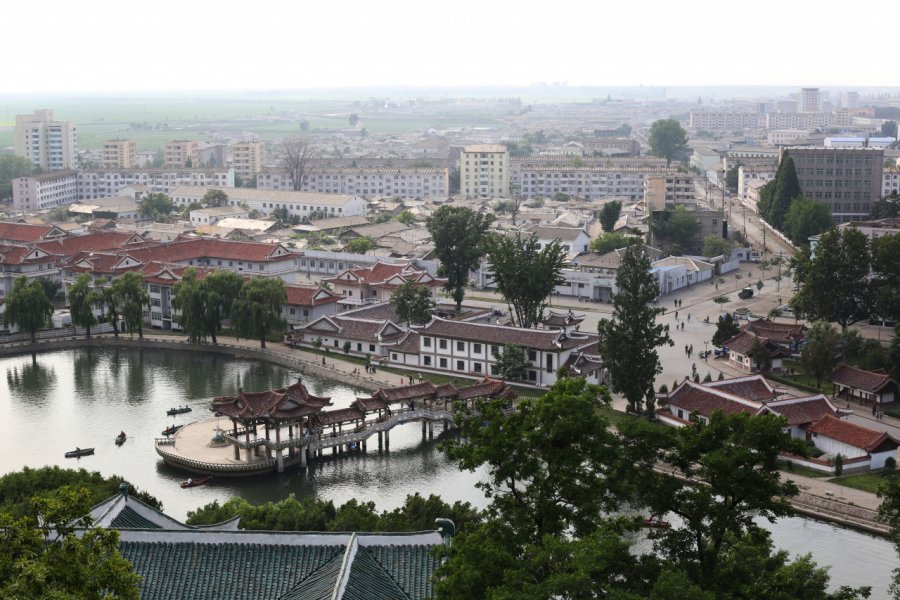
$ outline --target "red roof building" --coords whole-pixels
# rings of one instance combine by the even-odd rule
[[[857,401],[863,404],[870,404],[877,406],[895,402],[898,385],[884,370],[869,371],[842,364],[829,375],[829,377],[836,389],[838,397],[851,401]]]
[[[331,285],[336,293],[342,296],[341,304],[346,307],[355,307],[365,304],[389,301],[393,291],[401,285],[411,281],[429,288],[432,293],[432,299],[436,301],[439,288],[443,287],[448,280],[431,276],[427,271],[418,269],[406,263],[387,263],[379,260],[372,265],[364,267],[357,266],[346,269],[336,276],[322,279]]]
[[[896,457],[896,451],[900,443],[886,432],[871,429],[830,416],[826,416],[809,427],[810,438],[816,446],[828,456],[835,457],[839,454],[845,458],[851,459],[868,456],[870,460],[869,468],[878,469],[883,467],[886,459],[890,457]]]

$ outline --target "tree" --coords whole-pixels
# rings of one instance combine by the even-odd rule
[[[159,220],[162,218],[166,218],[175,210],[175,206],[172,200],[166,195],[162,193],[151,193],[144,197],[140,203],[140,211],[142,215],[152,218],[154,220]]]
[[[821,387],[822,379],[837,367],[840,341],[840,337],[829,322],[817,321],[812,324],[805,337],[805,342],[800,355],[800,363],[804,372],[816,378],[816,387]]]
[[[451,169],[448,176],[448,194],[458,194],[460,190],[460,172],[458,166]]]
[[[711,340],[712,344],[717,347],[722,347],[724,343],[740,333],[740,327],[730,314],[725,315],[720,317],[717,323],[716,331]]]
[[[751,365],[755,367],[761,372],[766,373],[771,370],[772,360],[770,351],[756,338],[747,353],[747,355],[751,360]]]
[[[798,290],[790,301],[790,305],[799,316],[811,320],[822,320],[839,323],[844,334],[848,326],[868,316],[871,306],[871,289],[869,283],[871,255],[867,237],[854,226],[842,230],[832,229],[822,234],[816,247],[814,257],[808,248],[804,248],[791,260],[791,267]]]
[[[871,216],[873,219],[890,218],[897,217],[900,213],[900,197],[896,190],[889,195],[872,204]]]
[[[683,156],[687,149],[687,134],[676,119],[664,119],[655,121],[651,126],[648,139],[652,154],[666,159],[668,167],[672,161],[678,159]]]
[[[203,205],[207,207],[220,207],[228,205],[228,195],[223,190],[217,189],[208,189],[204,195],[202,201]]]
[[[117,294],[117,290],[111,285],[107,285],[108,281],[106,278],[98,278],[95,283],[101,303],[105,311],[107,320],[112,324],[114,331],[114,337],[118,338],[119,330],[119,324],[121,301]]]
[[[871,244],[872,262],[871,260],[872,276],[871,284],[874,313],[882,319],[889,319],[896,322],[900,321],[900,259],[900,234],[893,234],[875,238]]]
[[[61,282],[47,278],[39,278],[38,280],[43,288],[47,297],[52,301],[57,297],[61,288]]]
[[[86,273],[82,273],[77,277],[75,282],[68,289],[70,314],[74,325],[85,329],[86,339],[90,339],[90,328],[98,322],[94,314],[94,308],[103,298],[93,286],[90,275]]]
[[[659,211],[654,211],[651,219],[650,228],[653,243],[662,243],[672,254],[680,254],[699,245],[699,234],[701,230],[700,221],[682,206],[676,206],[673,210]]]
[[[245,280],[240,274],[234,272],[221,270],[210,274],[202,281],[206,294],[206,310],[205,317],[206,330],[213,344],[217,344],[217,334],[222,328],[223,321],[231,317],[234,303],[239,296]]]
[[[359,122],[359,116],[355,113],[351,113],[349,116],[348,121],[351,128],[356,128]]]
[[[890,538],[895,546],[896,551],[900,556],[900,478],[893,476],[884,478],[876,493],[882,501],[878,509],[878,519],[890,526]],[[893,580],[889,590],[894,600],[900,600],[900,567],[893,570]]]
[[[190,268],[185,271],[181,280],[173,286],[172,308],[179,312],[175,319],[188,336],[190,342],[195,344],[205,342],[206,328],[206,309],[207,296],[204,284],[198,279],[196,269]]]
[[[33,174],[35,170],[34,164],[30,161],[24,158],[10,154],[2,154],[0,157],[0,200],[12,198],[13,192],[12,180],[20,177],[24,177]]]
[[[621,248],[624,248],[633,244],[639,244],[641,239],[620,233],[608,232],[591,241],[590,248],[592,251],[602,255]]]
[[[598,351],[609,371],[614,389],[624,395],[628,402],[629,412],[653,414],[655,400],[654,379],[662,370],[656,347],[666,344],[674,345],[668,334],[668,325],[656,324],[656,317],[664,313],[665,309],[653,307],[652,302],[660,295],[657,281],[650,272],[650,259],[641,246],[631,246],[624,253],[616,278],[617,293],[613,297],[614,308],[612,319],[601,319],[598,326],[599,336]]]
[[[269,278],[255,277],[249,281],[245,282],[234,305],[234,319],[243,337],[259,339],[262,348],[266,348],[266,337],[271,333],[284,326],[284,321],[281,315],[283,305],[287,299],[283,281],[277,278]]]
[[[291,220],[291,216],[289,211],[286,206],[284,207],[275,208],[271,211],[271,215],[280,226],[284,226],[289,225]]]
[[[376,247],[375,241],[369,237],[360,237],[350,240],[345,246],[345,251],[348,252],[360,254],[365,254]]]
[[[527,360],[525,347],[517,344],[505,344],[498,353],[494,354],[495,363],[493,367],[493,374],[508,380],[521,381],[526,379],[529,364]]]
[[[460,310],[470,272],[477,268],[484,253],[484,236],[494,219],[493,215],[479,213],[464,207],[445,205],[437,209],[425,222],[435,247],[435,253],[440,261],[440,275],[449,279],[443,288],[451,294],[458,310]]]
[[[605,203],[600,211],[599,218],[602,228],[604,232],[612,232],[621,213],[622,203],[619,201],[612,200]]]
[[[560,240],[555,240],[541,248],[536,236],[532,235],[525,239],[517,233],[514,237],[497,235],[488,238],[486,245],[492,280],[507,303],[512,317],[519,327],[532,328],[541,321],[549,298],[556,286],[566,282],[561,272],[569,262]]]
[[[391,296],[390,301],[396,312],[399,319],[410,323],[419,324],[427,323],[431,318],[431,312],[434,307],[431,291],[427,286],[411,281],[406,281],[397,288]]]
[[[130,271],[120,276],[112,282],[112,289],[119,302],[125,330],[132,335],[137,331],[139,339],[143,339],[144,307],[150,305],[149,295],[144,287],[142,273],[134,271]]]
[[[34,279],[30,280],[23,275],[15,279],[13,289],[5,296],[5,311],[3,315],[3,323],[5,328],[14,323],[22,331],[30,334],[31,342],[34,343],[36,339],[36,332],[49,324],[53,311],[53,306],[39,280]]]
[[[727,171],[725,175],[725,186],[732,191],[737,191],[739,180],[739,170],[742,165],[740,162],[734,162]]]
[[[703,238],[703,256],[708,257],[724,256],[727,258],[731,253],[734,247],[734,243],[727,239],[714,234],[709,234]]]
[[[285,140],[282,144],[282,152],[281,167],[289,176],[294,191],[301,191],[306,177],[311,173],[314,161],[318,156],[318,154],[306,139],[295,139],[291,140]]]
[[[0,596],[7,598],[27,598],[39,600],[74,598],[89,600],[111,599],[136,600],[140,597],[139,584],[140,578],[133,572],[133,567],[118,551],[119,534],[115,531],[91,526],[89,494],[87,490],[65,486],[45,495],[34,498],[31,503],[32,511],[17,520],[5,514],[0,515],[0,529],[4,551],[0,561]]]
[[[413,226],[416,221],[415,215],[408,210],[404,210],[394,218],[399,222],[408,226]]]
[[[777,169],[775,179],[765,186],[772,185],[770,197],[767,201],[766,212],[763,214],[763,206],[760,207],[760,214],[774,227],[780,230],[783,228],[785,218],[792,202],[803,194],[802,193],[794,162],[788,153],[785,153]]]
[[[890,120],[892,121],[886,121],[881,124],[881,132],[883,136],[888,137],[898,138],[898,125],[896,121]]]
[[[823,203],[802,196],[793,200],[784,218],[782,230],[796,246],[808,245],[810,237],[822,233],[833,226],[830,208]]]

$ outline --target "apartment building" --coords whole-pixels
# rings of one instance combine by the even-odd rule
[[[692,174],[669,172],[662,174],[653,174],[646,177],[644,181],[644,199],[649,210],[662,210],[679,205],[696,205],[696,199],[695,188]]]
[[[800,112],[805,113],[816,113],[820,111],[822,106],[820,90],[819,88],[801,88],[800,101]]]
[[[186,140],[174,140],[165,143],[164,154],[165,166],[170,167],[188,167],[200,164],[199,146],[198,142]]]
[[[808,113],[798,112],[783,112],[767,113],[766,118],[766,129],[801,129],[809,131],[817,128],[836,127],[844,127],[852,125],[852,117],[846,109],[839,109],[832,112],[812,112]]]
[[[737,192],[739,197],[743,199],[747,199],[749,190],[752,182],[760,181],[766,183],[774,179],[777,169],[777,164],[764,164],[762,165],[741,165],[738,169],[738,183]],[[754,188],[759,187],[754,185]]]
[[[258,142],[245,142],[235,143],[232,147],[232,167],[236,175],[246,180],[256,177],[258,172],[263,168],[265,161],[265,143],[256,141]]]
[[[170,194],[179,186],[186,186],[229,188],[234,186],[234,172],[230,169],[204,169],[182,168],[180,169],[109,169],[87,170],[78,172],[78,200],[88,200],[119,195],[120,189],[130,186],[144,186],[148,192]]]
[[[585,156],[602,156],[632,157],[640,155],[640,145],[637,141],[626,138],[593,138],[581,140]]]
[[[462,149],[459,160],[460,180],[460,194],[466,198],[503,198],[509,195],[510,173],[509,154],[506,146],[489,144],[468,146]]]
[[[62,170],[13,179],[13,207],[25,212],[35,212],[56,207],[69,205],[77,200],[77,170]]]
[[[102,147],[102,163],[105,168],[122,169],[130,169],[135,167],[136,159],[136,142],[133,140],[107,140]]]
[[[227,194],[231,206],[245,205],[248,210],[256,210],[265,215],[270,215],[274,209],[287,209],[289,215],[308,218],[317,216],[321,217],[356,216],[365,215],[367,210],[367,201],[360,196],[345,194],[331,194],[304,192],[282,191],[234,187],[222,190]],[[195,202],[200,202],[208,189],[191,185],[180,185],[169,194],[175,204],[185,206]]]
[[[666,170],[664,165],[657,167],[621,167],[585,166],[580,167],[563,165],[549,166],[525,165],[520,168],[514,181],[523,198],[529,199],[537,197],[550,198],[557,193],[563,193],[574,197],[595,200],[611,198],[620,198],[632,200],[639,200],[643,197],[645,180],[649,175],[665,175]]]
[[[883,173],[884,151],[878,148],[838,148],[798,147],[783,150],[793,159],[803,195],[824,203],[830,207],[835,222],[857,221],[866,218],[870,212],[871,205],[881,197],[883,188]]]
[[[887,196],[893,193],[900,194],[900,171],[896,168],[883,168],[882,181],[882,197]]]
[[[774,146],[787,144],[799,139],[803,138],[809,135],[809,131],[798,129],[784,129],[782,130],[772,130],[767,133],[767,144]]]
[[[690,123],[689,127],[693,129],[703,129],[711,131],[720,131],[724,130],[733,131],[740,131],[746,129],[756,129],[762,127],[763,123],[762,116],[755,112],[724,112],[702,111],[691,111],[690,116]]]
[[[46,171],[74,169],[77,163],[77,131],[73,121],[55,121],[53,110],[49,109],[36,110],[30,115],[17,115],[14,134],[15,155],[28,159],[36,166]]]
[[[395,196],[403,199],[446,198],[449,194],[449,168],[389,167],[344,167],[316,166],[304,178],[301,191],[331,194],[355,194],[369,197],[376,196]],[[277,168],[264,168],[257,175],[257,189],[293,191],[292,183],[287,173]]]

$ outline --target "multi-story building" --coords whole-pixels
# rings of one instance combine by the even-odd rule
[[[900,171],[896,167],[892,168],[883,168],[882,181],[882,197],[887,196],[893,193],[900,194]]]
[[[563,193],[574,197],[595,200],[610,198],[619,198],[631,200],[641,200],[644,192],[645,179],[652,175],[663,175],[667,172],[665,166],[625,167],[546,165],[528,165],[520,166],[514,181],[524,199],[539,197],[549,198],[558,193]]]
[[[798,112],[783,112],[767,113],[766,118],[766,129],[803,129],[808,131],[819,128],[836,127],[844,127],[852,125],[852,117],[846,109],[839,109],[832,112],[812,112],[808,113]]]
[[[701,111],[691,111],[690,116],[690,128],[714,131],[720,130],[739,131],[746,129],[756,129],[761,127],[763,123],[761,115],[756,112],[723,112]]]
[[[460,182],[460,194],[466,198],[484,198],[507,197],[509,192],[510,176],[509,154],[506,146],[500,145],[482,144],[464,147],[461,152],[459,160]]]
[[[768,144],[774,146],[786,144],[805,137],[809,135],[809,131],[798,129],[785,129],[783,130],[773,130],[768,132],[767,137]]]
[[[679,205],[692,205],[696,204],[695,188],[692,175],[688,173],[669,172],[662,174],[654,174],[647,176],[644,182],[644,199],[649,210],[662,210]]]
[[[71,204],[77,200],[77,193],[78,173],[74,170],[61,170],[41,174],[17,178],[13,180],[13,206],[18,210],[26,212],[33,212]]]
[[[897,140],[893,137],[861,137],[856,136],[852,137],[826,137],[823,145],[827,148],[878,148],[885,149],[890,147]]]
[[[133,140],[109,140],[103,143],[102,152],[102,163],[105,168],[124,169],[130,169],[135,167],[136,159],[136,142]]]
[[[738,183],[737,192],[739,197],[746,200],[751,182],[760,181],[766,183],[774,179],[777,168],[777,164],[771,163],[770,164],[754,165],[740,165],[738,169]],[[755,188],[759,186],[752,186]]]
[[[165,166],[170,167],[181,167],[194,166],[199,164],[199,149],[198,142],[187,140],[175,140],[166,142],[164,152]]]
[[[119,195],[121,189],[130,186],[144,186],[147,192],[170,194],[179,186],[196,186],[201,189],[201,196],[206,187],[229,188],[234,187],[234,172],[230,169],[197,169],[191,168],[173,169],[106,169],[82,171],[78,173],[78,200],[88,200]]]
[[[819,88],[801,88],[800,111],[802,113],[816,113],[821,111],[821,101]]]
[[[17,115],[14,135],[15,155],[28,159],[35,165],[46,171],[72,169],[76,168],[77,146],[77,132],[74,123],[70,121],[56,121],[53,117],[53,110],[49,109],[34,110],[33,115]]]
[[[629,157],[638,156],[640,152],[640,145],[637,141],[626,138],[593,138],[581,140],[585,156],[616,156],[620,157],[625,156]]]
[[[871,204],[881,198],[883,185],[883,150],[874,148],[853,149],[849,148],[796,147],[784,150],[793,160],[803,195],[829,205],[835,223],[865,219],[870,212]]]
[[[344,167],[316,166],[304,178],[301,191],[331,194],[355,194],[363,196],[394,196],[406,199],[447,197],[449,193],[449,168],[389,167]],[[287,173],[277,168],[264,168],[257,174],[257,189],[292,191],[293,185]]]
[[[266,190],[247,188],[230,188],[224,190],[231,206],[245,205],[250,210],[256,210],[265,215],[271,214],[274,210],[283,208],[287,210],[289,215],[303,218],[349,216],[365,215],[367,210],[367,201],[358,195]],[[195,202],[201,202],[208,188],[189,185],[180,185],[169,194],[177,205],[187,206]]]
[[[236,175],[247,180],[257,177],[257,173],[263,168],[265,160],[265,143],[257,141],[255,142],[243,142],[235,143],[232,147],[232,167]]]

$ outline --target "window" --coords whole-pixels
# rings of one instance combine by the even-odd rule
[[[472,352],[475,354],[481,354],[482,350],[482,345],[479,343],[473,343],[473,347]]]
[[[465,362],[461,360],[458,360],[456,364],[456,370],[459,371],[465,371]]]
[[[447,340],[445,339],[440,339],[439,342],[439,348],[443,350],[446,350],[447,348]]]
[[[374,344],[370,344],[369,346],[369,350],[370,352],[374,352],[375,350],[376,349]]]
[[[423,365],[426,366],[431,366],[432,362],[431,357],[429,356],[424,356],[423,359]]]
[[[491,352],[492,356],[494,356],[499,355],[500,351],[500,347],[496,345],[492,345],[491,348]]]
[[[394,361],[396,361],[398,360],[398,356],[396,353],[392,353],[391,355],[391,359]]]
[[[423,340],[423,346],[429,349],[432,345],[432,339],[428,337],[424,337]]]
[[[357,351],[362,351],[362,345],[361,343],[357,343]]]
[[[480,363],[473,363],[473,371],[476,373],[481,373],[482,371],[482,364]]]
[[[528,373],[528,379],[531,381],[536,381],[537,377],[537,372],[533,370],[529,370]]]
[[[447,367],[447,359],[445,358],[440,358],[439,361],[439,367],[442,368],[446,369]]]
[[[458,341],[456,345],[457,345],[457,351],[462,352],[466,351],[465,350],[465,342],[459,341]]]
[[[536,351],[532,350],[528,350],[528,360],[531,361],[535,361],[536,359]]]

